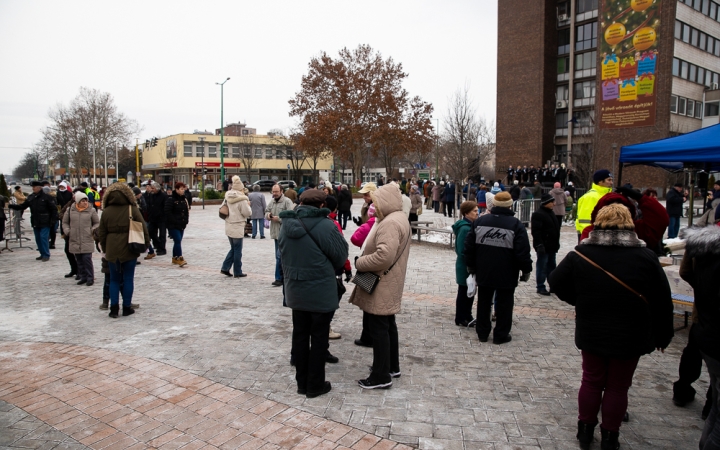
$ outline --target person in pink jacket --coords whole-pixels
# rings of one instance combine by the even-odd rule
[[[368,209],[368,221],[360,226],[353,234],[351,238],[351,242],[358,247],[362,247],[362,246],[366,239],[376,220],[375,213],[375,205],[371,204]]]

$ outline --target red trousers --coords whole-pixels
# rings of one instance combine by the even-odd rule
[[[618,432],[628,405],[628,391],[632,383],[632,379],[640,357],[629,359],[618,359],[602,357],[582,350],[582,366],[583,370],[581,386],[578,395],[578,408],[579,412],[578,419],[587,424],[598,424],[598,413],[602,409],[602,422],[601,427],[608,431]]]

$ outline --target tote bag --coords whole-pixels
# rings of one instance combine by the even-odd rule
[[[129,220],[128,243],[130,251],[139,254],[146,252],[147,248],[145,244],[143,226],[142,222],[133,221],[132,210],[132,206],[129,204]]]

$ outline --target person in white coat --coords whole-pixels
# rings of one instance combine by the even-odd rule
[[[228,215],[225,219],[225,232],[230,243],[230,249],[224,261],[220,272],[227,276],[233,276],[237,278],[248,276],[242,270],[242,254],[243,238],[247,219],[251,216],[252,212],[248,198],[244,193],[244,186],[238,176],[233,176],[232,181],[232,188],[225,193],[225,201],[229,211]],[[231,268],[233,268],[233,274],[229,273]]]

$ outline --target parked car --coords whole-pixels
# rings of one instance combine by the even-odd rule
[[[254,181],[253,186],[257,185],[260,186],[260,190],[263,191],[271,191],[273,186],[277,183],[276,182],[272,180],[259,180],[255,182]]]
[[[281,180],[276,183],[279,184],[283,190],[290,188],[294,189],[298,186],[297,185],[294,181],[290,180]]]

